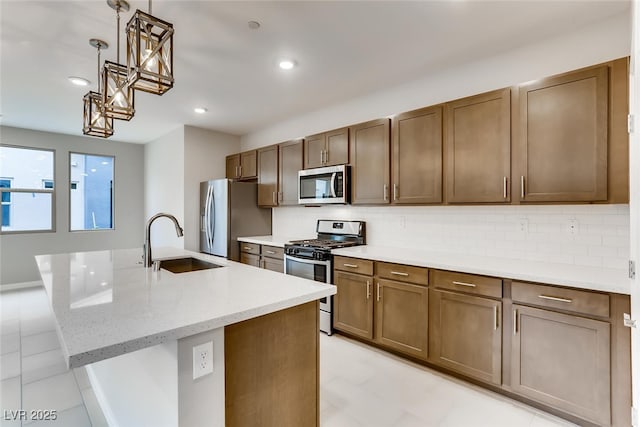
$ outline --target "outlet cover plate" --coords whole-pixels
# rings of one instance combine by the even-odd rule
[[[211,373],[213,372],[213,341],[207,342],[193,347],[193,379],[196,379]]]

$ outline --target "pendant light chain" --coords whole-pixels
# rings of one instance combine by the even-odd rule
[[[98,92],[101,93],[102,93],[101,82],[100,64],[101,60],[100,53],[101,55],[101,45],[99,42],[97,46],[97,50],[98,56],[97,54],[98,62],[97,70],[98,72]]]
[[[148,6],[149,13],[148,11],[149,15],[152,15],[152,0],[149,0],[149,8]]]
[[[120,5],[118,4],[116,8],[117,20],[117,63],[120,64],[119,56],[120,52]]]

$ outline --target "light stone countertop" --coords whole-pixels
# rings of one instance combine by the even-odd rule
[[[163,270],[155,272],[141,265],[142,248],[114,250],[36,256],[38,267],[56,319],[58,334],[67,364],[72,368],[221,327],[319,299],[336,293],[335,286],[257,268],[213,256],[172,248],[153,249],[154,260],[190,256],[212,262],[224,267],[178,274]]]
[[[426,267],[438,269],[533,282],[630,295],[630,282],[627,269],[618,269],[521,260],[505,258],[425,251],[414,249],[364,245],[347,248],[335,249],[331,252],[336,255]]]
[[[257,244],[273,246],[280,247],[284,247],[285,244],[293,240],[302,240],[306,238],[304,237],[278,236],[267,235],[265,236],[260,236],[238,237],[237,240],[241,242],[253,243]],[[317,237],[305,237],[310,239],[314,239]]]

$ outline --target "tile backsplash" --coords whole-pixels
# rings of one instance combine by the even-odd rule
[[[619,205],[480,206],[361,207],[357,206],[283,207],[273,209],[273,234],[303,238],[315,236],[316,219],[354,219],[367,221],[367,244],[392,247],[412,248],[464,254],[474,254],[519,259],[618,268],[627,268],[629,256],[629,205]]]

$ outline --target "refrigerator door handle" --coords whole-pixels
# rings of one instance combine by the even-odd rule
[[[210,190],[211,197],[210,198],[210,204],[209,202],[211,212],[210,213],[210,218],[209,225],[211,226],[210,235],[210,245],[213,250],[214,237],[215,229],[215,195],[213,191],[213,187],[211,187]]]
[[[203,224],[204,228],[207,245],[207,251],[211,251],[211,240],[209,236],[210,209],[210,195],[211,187],[207,185],[207,192],[205,200],[205,208]]]

